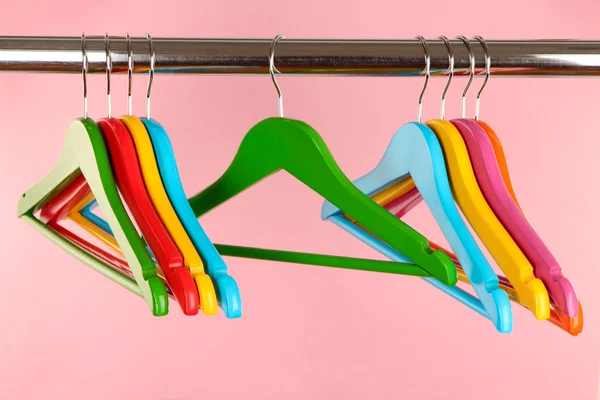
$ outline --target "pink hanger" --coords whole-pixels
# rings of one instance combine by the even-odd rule
[[[559,264],[529,223],[512,198],[504,183],[501,172],[496,159],[491,141],[485,131],[474,121],[466,119],[456,119],[451,121],[459,130],[465,141],[478,183],[488,203],[496,215],[529,260],[534,268],[535,275],[542,280],[552,298],[559,308],[570,317],[576,317],[578,309],[578,300],[574,289],[568,279],[563,276]]]
[[[578,311],[576,317],[570,317],[563,312],[551,298],[551,306],[549,322],[572,335],[576,336],[582,332],[584,321],[583,311],[580,303],[578,303]],[[408,192],[385,205],[386,209],[391,212],[399,218],[405,215],[418,204],[423,200],[415,187]],[[455,263],[457,268],[461,269],[460,263],[454,254],[433,242],[429,242],[432,249],[444,251]],[[505,290],[515,289],[506,277],[499,275],[500,286]]]

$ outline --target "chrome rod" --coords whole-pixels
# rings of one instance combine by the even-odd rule
[[[277,45],[275,64],[282,74],[377,76],[418,76],[424,68],[423,48],[419,40],[344,40],[318,39],[282,39]],[[156,57],[156,73],[203,74],[267,74],[269,70],[269,47],[273,39],[152,38]],[[566,40],[488,40],[493,75],[516,76],[600,76],[600,41]],[[0,71],[67,73],[81,74],[81,37],[34,37],[0,36]],[[104,36],[86,36],[86,45],[89,62],[89,73],[104,73],[106,66]],[[428,41],[432,75],[442,75],[448,66],[447,49],[440,40],[432,39]],[[128,56],[125,37],[112,36],[110,46],[114,73],[127,73]],[[136,73],[148,72],[150,59],[146,37],[131,38]],[[455,54],[455,73],[464,73],[469,66],[468,52],[461,40],[452,40],[451,44]],[[471,40],[478,71],[484,68],[483,49],[478,41]]]

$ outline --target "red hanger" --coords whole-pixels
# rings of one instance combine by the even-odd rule
[[[85,178],[81,173],[63,190],[46,203],[40,211],[39,219],[44,223],[49,224],[52,222],[57,222],[65,217],[69,211],[89,193],[90,189]]]
[[[140,168],[136,149],[128,130],[122,122],[115,118],[110,118],[98,120],[98,125],[107,144],[112,162],[117,184],[144,237],[153,253],[175,296],[185,315],[197,315],[199,306],[199,295],[194,281],[188,270],[184,267],[183,258],[156,212],[147,192]]]

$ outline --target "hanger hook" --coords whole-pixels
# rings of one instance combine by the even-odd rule
[[[132,80],[134,64],[133,57],[133,53],[130,34],[128,32],[126,35],[127,50],[128,60],[128,94],[127,99],[128,115],[131,116],[132,114]]]
[[[440,117],[443,121],[445,113],[445,101],[446,95],[451,83],[452,79],[454,75],[454,54],[452,50],[451,45],[448,39],[444,36],[438,37],[443,41],[446,46],[448,53],[449,66],[447,71],[448,75],[448,80],[442,94],[441,103],[441,115]]]
[[[283,108],[283,101],[282,92],[279,86],[275,76],[275,72],[280,73],[280,71],[274,66],[275,47],[279,40],[285,38],[285,35],[278,34],[271,43],[269,57],[269,72],[273,83],[276,89],[278,95],[279,107],[279,115],[282,119],[284,117]]]
[[[89,64],[88,59],[86,47],[86,40],[85,33],[82,33],[81,37],[82,53],[82,71],[83,93],[83,118],[86,119],[87,117],[87,112],[88,108],[87,103],[87,73],[89,68]]]
[[[111,79],[112,65],[112,60],[110,52],[110,41],[108,33],[105,33],[105,43],[106,65],[107,91],[107,104],[108,118],[111,118],[112,114],[111,105],[111,82],[110,77]]]
[[[423,48],[424,55],[425,61],[425,69],[420,73],[425,75],[425,79],[423,87],[419,97],[418,106],[418,117],[417,121],[421,124],[422,114],[422,103],[431,73],[430,68],[430,61],[431,59],[428,50],[427,42],[423,36],[419,36],[415,37],[420,41]]]
[[[150,101],[151,90],[154,77],[155,70],[156,56],[153,45],[152,39],[149,33],[147,33],[146,36],[149,46],[150,61],[149,78],[147,89],[146,98],[146,118],[149,119],[151,118],[150,109],[151,102]]]
[[[456,38],[459,39],[464,43],[468,51],[469,57],[469,67],[467,71],[469,74],[469,78],[467,84],[464,89],[462,95],[462,119],[466,118],[466,96],[469,89],[473,80],[475,72],[475,59],[473,51],[470,42],[466,37],[461,35]]]
[[[484,51],[485,65],[485,70],[481,72],[486,74],[482,85],[476,96],[476,107],[474,120],[475,118],[476,122],[479,118],[480,110],[480,101],[481,95],[483,91],[486,86],[491,75],[491,59],[488,46],[485,40],[480,36],[473,37],[480,43]]]

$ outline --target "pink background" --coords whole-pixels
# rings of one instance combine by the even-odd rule
[[[500,134],[509,160],[516,190],[528,217],[560,261],[577,290],[586,312],[585,332],[575,339],[547,322],[540,322],[519,306],[514,307],[514,333],[499,335],[488,321],[416,278],[235,259],[228,262],[243,291],[244,317],[236,321],[220,316],[185,318],[173,303],[171,315],[153,319],[142,300],[97,274],[50,243],[15,216],[18,196],[51,168],[59,153],[66,124],[81,113],[81,89],[79,76],[0,74],[0,180],[2,283],[0,317],[0,397],[14,399],[309,399],[403,398],[408,399],[594,399],[597,392],[599,349],[599,265],[597,256],[599,215],[600,133],[589,123],[598,115],[600,79],[492,79],[483,97],[482,116]],[[210,37],[271,37],[280,32],[291,38],[394,38],[483,35],[486,39],[557,38],[600,39],[597,2],[552,0],[487,2],[403,1],[171,1],[156,6],[146,1],[105,1],[100,4],[59,0],[47,3],[24,0],[6,3],[0,18],[0,32],[7,35],[103,35],[138,35]],[[156,78],[153,96],[154,116],[171,132],[185,186],[190,196],[212,182],[227,166],[244,134],[254,123],[277,112],[276,95],[268,77],[160,76]],[[383,153],[395,129],[416,117],[416,102],[422,80],[405,78],[314,78],[281,76],[286,115],[307,121],[320,131],[345,172],[353,179],[372,169]],[[319,219],[321,198],[282,173],[266,181],[201,220],[215,242],[369,257],[378,255],[338,228]],[[90,77],[90,116],[105,115],[104,77]],[[436,242],[443,237],[423,206],[409,216],[408,221]],[[425,98],[425,118],[436,118],[443,79],[435,79]],[[114,113],[125,112],[125,77],[114,78]],[[449,95],[447,117],[459,116],[460,94],[464,80],[457,80]],[[145,77],[136,77],[135,109],[142,114]]]

